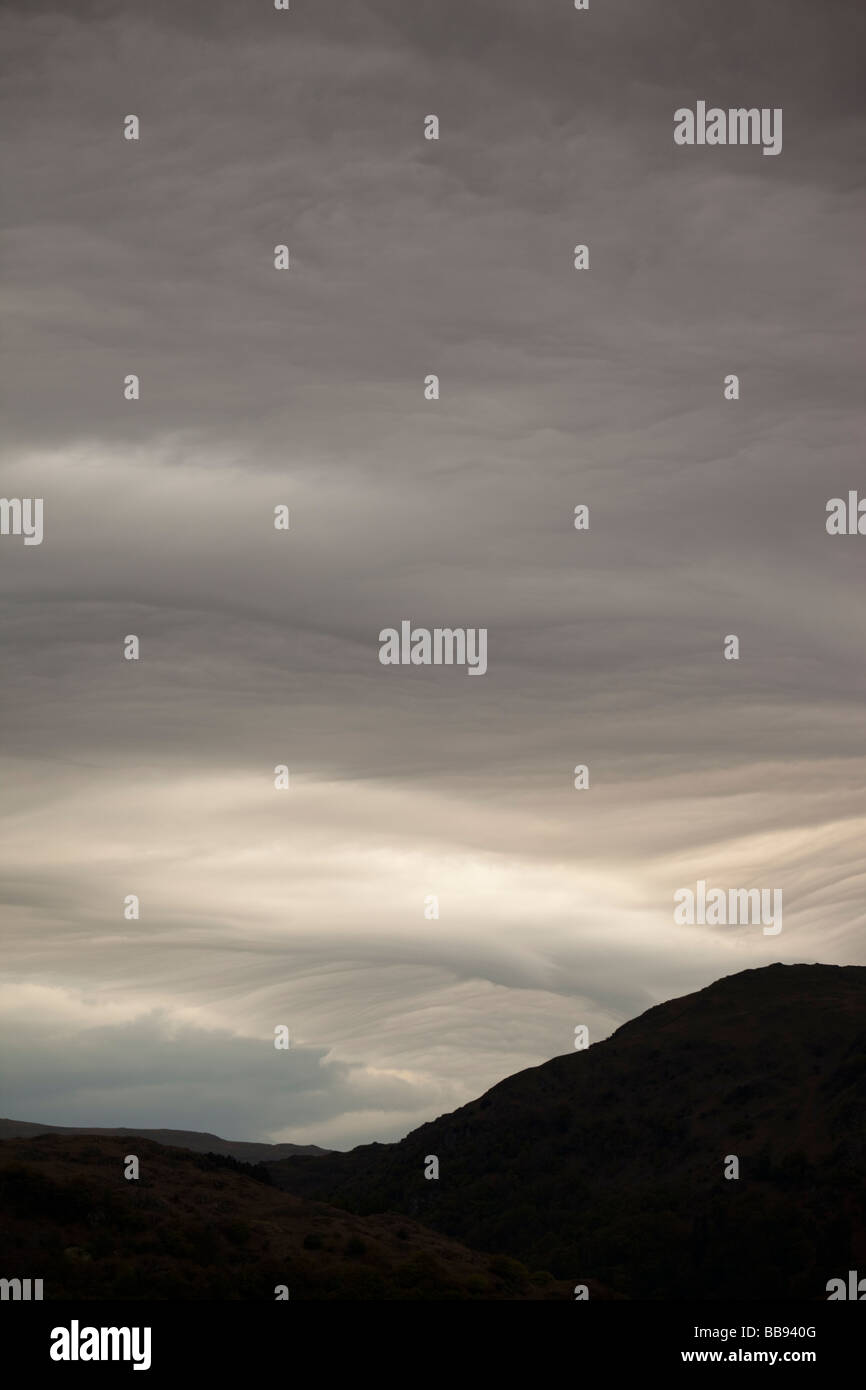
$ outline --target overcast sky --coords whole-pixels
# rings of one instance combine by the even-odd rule
[[[3,497],[44,497],[44,543],[1,536],[3,1114],[56,1124],[170,1126],[339,1147],[398,1137],[519,1069],[571,1050],[577,1023],[596,1041],[652,1004],[771,960],[864,963],[866,537],[828,537],[825,502],[866,486],[863,456],[863,107],[858,95],[866,13],[854,0],[593,0],[585,13],[560,0],[296,0],[281,14],[266,0],[3,0]],[[401,622],[488,629],[488,672],[380,666],[378,632]],[[676,147],[672,113],[694,103],[784,108],[784,149]],[[783,932],[673,924],[673,892],[696,883],[784,890]],[[140,375],[141,401],[124,401],[125,374]],[[590,790],[573,790],[575,764],[590,765]],[[740,661],[722,659],[725,635],[740,636]],[[291,270],[273,269],[275,244],[290,246]],[[573,269],[574,244],[590,246],[590,270]],[[722,398],[726,374],[740,375],[740,401]],[[123,140],[125,115],[140,116],[140,141]],[[291,507],[291,531],[273,529],[277,504]],[[441,400],[424,400],[426,374],[440,375]],[[125,635],[140,637],[140,661],[123,660]],[[140,895],[141,920],[124,920],[123,899]],[[273,1049],[276,1024],[290,1027],[291,1050]],[[427,114],[440,117],[439,142],[422,138]],[[279,763],[291,767],[291,790],[273,788]],[[578,503],[590,506],[590,530],[574,531]],[[440,919],[424,919],[425,895],[439,895]]]

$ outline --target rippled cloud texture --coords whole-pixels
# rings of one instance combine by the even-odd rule
[[[826,535],[825,501],[866,484],[862,446],[864,192],[852,169],[866,138],[858,90],[865,12],[851,3],[594,0],[585,14],[561,0],[317,0],[278,14],[266,3],[85,3],[5,5],[0,20],[5,65],[4,404],[2,495],[45,498],[44,544],[0,539],[2,682],[3,1113],[56,1124],[170,1126],[339,1147],[397,1137],[515,1071],[571,1049],[580,1022],[595,1042],[648,1005],[771,960],[863,963],[866,538]],[[673,111],[698,100],[784,109],[784,152],[674,146]],[[487,628],[488,672],[380,666],[377,634],[407,618],[420,625]],[[696,881],[784,890],[784,931],[673,925],[673,892]],[[140,375],[142,400],[123,400],[124,375]],[[125,634],[140,636],[141,660],[121,659]],[[291,271],[273,270],[274,245],[291,247]],[[140,142],[121,138],[126,114],[140,115]],[[590,246],[590,271],[572,269],[574,244]],[[727,633],[740,635],[741,661],[722,660]],[[441,376],[441,400],[423,400],[426,374]],[[291,791],[273,790],[277,763],[291,767]],[[272,527],[278,503],[291,506],[291,532]],[[741,376],[740,402],[722,399],[729,372]],[[576,763],[590,765],[590,790],[572,789]],[[426,114],[439,115],[441,140],[422,139]],[[293,1048],[275,1052],[273,1028],[288,1025]],[[590,506],[590,531],[573,530],[576,504]],[[123,899],[140,896],[141,920],[124,921]],[[425,895],[439,895],[440,919],[424,919]]]

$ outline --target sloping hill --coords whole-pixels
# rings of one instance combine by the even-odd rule
[[[204,1153],[208,1152],[231,1156],[247,1163],[271,1162],[294,1155],[320,1155],[330,1152],[315,1145],[301,1146],[288,1143],[274,1144],[238,1141],[228,1141],[209,1133],[166,1129],[77,1127],[62,1127],[0,1118],[0,1139],[32,1137],[43,1134],[54,1134],[64,1136],[86,1135],[108,1137],[142,1138],[157,1143]]]
[[[572,1288],[544,1273],[531,1274],[514,1261],[481,1255],[399,1216],[363,1218],[287,1195],[269,1185],[270,1166],[249,1167],[232,1158],[198,1154],[137,1139],[140,1178],[127,1181],[123,1166],[131,1145],[118,1137],[50,1136],[0,1141],[1,1277],[44,1279],[44,1299],[274,1300],[276,1286],[286,1285],[291,1299],[346,1300],[542,1300],[574,1298]],[[604,1289],[590,1284],[592,1297],[606,1297]]]
[[[866,968],[818,965],[772,966],[728,977],[695,994],[650,1009],[601,1043],[508,1078],[479,1099],[414,1131],[399,1144],[362,1146],[347,1154],[291,1158],[269,1168],[275,1181],[295,1192],[339,1203],[356,1212],[399,1211],[477,1248],[506,1254],[573,1281],[585,1270],[632,1298],[824,1298],[827,1279],[866,1265]],[[439,1159],[439,1181],[423,1177],[428,1154]],[[726,1157],[738,1157],[740,1178],[725,1179]]]

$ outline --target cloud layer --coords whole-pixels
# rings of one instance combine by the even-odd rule
[[[825,501],[862,486],[862,190],[851,169],[865,135],[854,60],[865,17],[854,5],[593,4],[318,2],[286,13],[238,4],[123,3],[4,8],[5,227],[6,419],[1,495],[45,497],[44,544],[0,537],[3,739],[4,1111],[48,1123],[169,1126],[338,1146],[396,1137],[514,1071],[570,1049],[577,1023],[596,1040],[644,1006],[775,958],[863,963],[865,540],[825,534]],[[784,152],[674,147],[672,111],[699,99],[784,108]],[[380,667],[377,633],[404,620],[488,629],[488,673]],[[697,881],[784,889],[784,932],[673,925],[672,893]],[[273,246],[290,245],[292,270],[273,271]],[[722,660],[726,633],[741,637],[740,662]],[[590,271],[572,269],[574,244],[590,245]],[[141,376],[142,400],[123,400],[126,373]],[[121,139],[128,112],[141,117],[140,142]],[[726,373],[740,375],[741,401],[722,399]],[[590,765],[590,791],[572,790],[575,764]],[[291,766],[291,791],[274,791],[273,767]],[[127,633],[141,638],[140,662],[121,659]],[[291,506],[291,532],[272,527],[278,503]],[[426,114],[440,116],[441,140],[423,141]],[[290,1026],[293,1048],[273,1050],[276,1024]],[[573,530],[576,504],[590,506],[590,531]],[[441,400],[423,400],[429,372],[441,376]],[[424,919],[425,895],[439,895],[440,919]],[[138,922],[122,917],[130,893],[142,900]]]

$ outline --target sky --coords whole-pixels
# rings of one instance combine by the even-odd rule
[[[0,1111],[12,1118],[58,1124],[207,1129],[231,1138],[349,1146],[398,1138],[516,1071],[572,1050],[578,1024],[595,1043],[646,1007],[776,960],[864,964],[866,537],[827,535],[826,502],[865,487],[862,405],[864,364],[862,6],[842,0],[592,0],[587,12],[560,0],[299,0],[282,13],[265,0],[6,0],[2,5],[2,497],[45,499],[42,545],[0,535],[0,924]],[[402,622],[488,630],[488,670],[381,665],[378,633]],[[675,146],[674,111],[697,103],[783,109],[783,148]],[[783,931],[674,922],[673,893],[695,884],[783,890]],[[140,376],[141,399],[123,399],[126,374]],[[123,139],[126,115],[139,115],[140,140]],[[574,269],[574,245],[589,246],[589,269]],[[273,268],[277,244],[290,247],[290,269]],[[290,507],[290,530],[274,529],[276,506]],[[123,659],[128,634],[139,636],[140,660]],[[727,374],[739,375],[740,399],[724,399]],[[574,790],[575,765],[588,765],[589,789]],[[727,635],[740,637],[739,661],[722,655]],[[440,376],[440,399],[424,399],[429,373]],[[439,140],[424,140],[427,115],[439,116]]]

